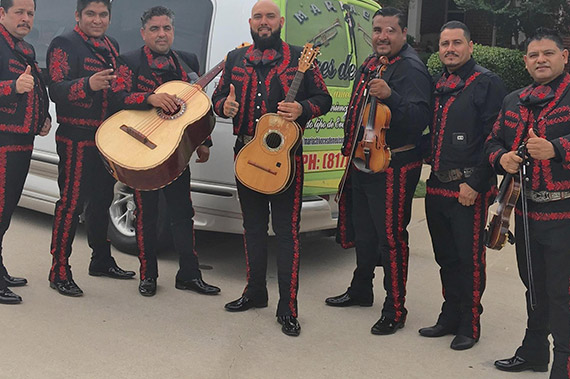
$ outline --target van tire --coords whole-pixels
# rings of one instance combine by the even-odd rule
[[[109,209],[109,214],[108,237],[112,245],[120,251],[133,255],[138,255],[138,250],[135,232],[135,213],[136,205],[134,201],[133,189],[120,182],[116,182],[114,189],[114,194],[113,201]],[[159,211],[157,219],[157,254],[164,250],[171,249],[173,244],[166,204],[163,193],[160,193],[158,207]]]
[[[114,195],[113,200],[109,209],[109,214],[108,237],[112,245],[119,250],[128,254],[137,255],[138,251],[135,233],[135,216],[134,212],[136,208],[134,200],[133,190],[123,183],[117,182],[114,188]]]

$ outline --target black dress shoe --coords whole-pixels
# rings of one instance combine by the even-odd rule
[[[220,288],[206,283],[200,278],[192,279],[187,281],[183,280],[176,279],[175,288],[183,290],[190,290],[196,292],[200,294],[211,295],[215,295],[220,292]]]
[[[404,321],[399,321],[397,322],[393,319],[382,316],[373,326],[371,329],[371,333],[377,335],[388,335],[393,334],[399,329],[404,328]]]
[[[50,282],[50,287],[57,290],[61,294],[66,296],[75,297],[83,296],[83,292],[73,280],[70,280],[58,281],[54,282]]]
[[[372,306],[374,300],[362,300],[351,296],[346,292],[338,296],[332,297],[325,299],[325,303],[330,306],[339,307],[357,306],[368,307]]]
[[[4,289],[0,289],[0,304],[18,304],[22,302],[22,298],[18,295],[13,292],[8,288],[2,288]]]
[[[527,370],[532,370],[536,372],[548,372],[548,364],[538,364],[529,362],[524,359],[516,355],[512,357],[507,359],[498,360],[494,362],[496,368],[503,371],[514,372],[519,372]]]
[[[101,269],[89,268],[89,275],[94,276],[104,276],[116,279],[131,279],[137,274],[133,271],[126,271],[117,266],[112,266],[107,268]]]
[[[147,278],[140,281],[138,289],[140,294],[144,296],[150,297],[155,295],[156,293],[157,287],[157,283],[155,278]]]
[[[27,279],[23,278],[15,277],[13,277],[9,275],[4,275],[3,278],[6,283],[7,286],[14,287],[23,286],[27,284]]]
[[[456,334],[457,328],[446,326],[440,324],[436,324],[436,325],[429,327],[422,328],[418,331],[421,336],[428,337],[439,337],[451,334]]]
[[[289,316],[277,316],[277,321],[282,325],[282,329],[281,329],[283,333],[289,336],[299,336],[301,328],[301,327],[298,321],[295,317],[291,316],[287,315]]]
[[[462,335],[456,335],[452,341],[450,345],[451,349],[456,350],[466,350],[472,348],[478,341],[478,339],[474,339],[474,338]]]
[[[267,307],[267,301],[261,302],[257,302],[251,299],[246,296],[243,296],[238,299],[228,303],[225,305],[225,309],[230,312],[240,312],[245,311],[252,308],[262,308]]]

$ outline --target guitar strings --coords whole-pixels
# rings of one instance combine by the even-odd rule
[[[135,126],[135,129],[147,137],[157,130],[166,120],[159,117],[153,118],[144,121]],[[185,102],[187,101],[198,92],[198,89],[193,86],[185,88],[181,91],[176,96],[181,99]]]

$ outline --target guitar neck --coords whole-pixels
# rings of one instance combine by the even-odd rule
[[[211,82],[223,69],[225,64],[225,60],[223,60],[215,66],[201,77],[199,78],[195,84],[201,88],[203,88]]]
[[[294,102],[295,99],[299,88],[301,83],[304,76],[304,72],[298,71],[297,72],[289,90],[284,100],[284,102]]]

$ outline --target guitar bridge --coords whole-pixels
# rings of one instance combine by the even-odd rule
[[[148,139],[149,138],[137,130],[131,127],[125,126],[127,125],[121,125],[120,129],[143,144],[151,149],[154,149],[158,146]]]
[[[273,175],[277,175],[277,172],[270,169],[262,166],[257,163],[250,160],[248,160],[248,164],[253,166],[264,171]]]

